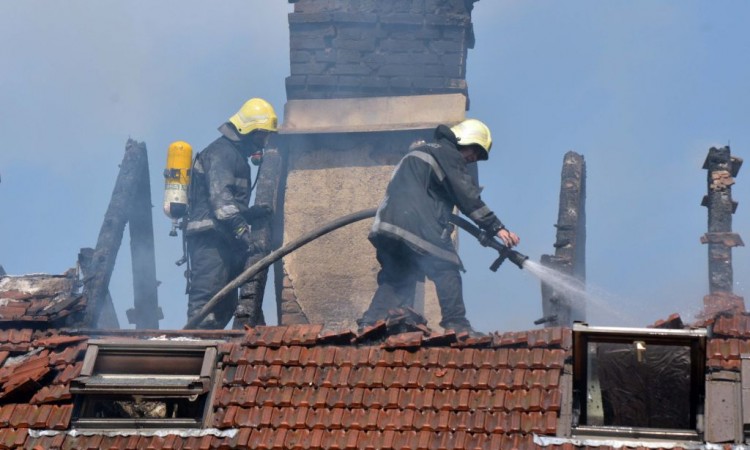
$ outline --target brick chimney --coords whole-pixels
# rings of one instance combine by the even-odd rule
[[[394,167],[414,140],[431,140],[434,127],[442,123],[454,124],[463,119],[469,103],[465,78],[467,53],[474,43],[471,15],[474,0],[299,0],[294,2],[294,12],[289,14],[291,75],[286,79],[287,100],[282,128],[284,165],[283,220],[283,241],[287,242],[325,223],[344,215],[379,205]],[[352,328],[368,305],[376,287],[376,276],[379,266],[374,256],[374,249],[366,239],[372,220],[366,220],[336,231],[287,256],[277,271],[280,323],[325,323],[328,328]],[[417,308],[421,307],[435,328],[440,317],[433,289],[428,282]]]
[[[732,233],[732,216],[737,208],[737,202],[732,200],[732,186],[742,164],[742,159],[731,156],[730,148],[728,146],[721,148],[711,148],[702,168],[708,171],[707,181],[708,193],[703,199],[701,205],[708,208],[708,232],[701,237],[701,243],[708,245],[709,294],[704,299],[704,308],[700,316],[705,319],[726,311],[745,312],[744,299],[733,294],[732,247],[745,245],[738,233]]]

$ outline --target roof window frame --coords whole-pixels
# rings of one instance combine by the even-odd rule
[[[217,380],[218,349],[219,341],[147,340],[122,340],[90,340],[83,362],[80,375],[72,381],[70,391],[74,395],[75,403],[72,424],[73,428],[119,429],[136,428],[204,428],[210,418]],[[90,412],[95,402],[119,401],[137,404],[145,400],[175,404],[179,402],[202,402],[195,405],[195,410],[186,417],[156,418],[99,416]]]
[[[702,440],[705,391],[706,349],[707,330],[702,328],[689,330],[677,329],[608,327],[594,327],[575,322],[573,329],[572,398],[572,417],[571,436],[585,438],[614,437],[639,439],[697,441]],[[690,387],[691,391],[690,412],[690,428],[658,428],[615,425],[594,425],[583,423],[587,413],[586,399],[588,395],[588,353],[589,343],[621,344],[626,343],[636,345],[636,342],[643,343],[647,347],[653,345],[665,345],[688,346],[690,355]]]

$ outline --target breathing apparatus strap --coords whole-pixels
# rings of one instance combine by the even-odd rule
[[[183,229],[182,237],[183,243],[183,257],[178,263],[182,262],[186,264],[186,269],[184,274],[186,279],[186,289],[185,294],[189,294],[190,292],[192,276],[191,266],[191,262],[189,256],[187,248],[187,240],[185,230]],[[185,222],[183,220],[183,225]]]
[[[257,167],[256,175],[255,179],[252,183],[250,189],[250,193],[251,195],[256,186],[258,182],[260,176],[260,172],[263,162],[263,158],[261,158],[259,163]]]

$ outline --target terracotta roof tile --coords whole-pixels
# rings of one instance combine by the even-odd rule
[[[233,438],[164,436],[158,437],[61,437],[58,444],[67,448],[205,448],[218,449],[248,446],[258,448],[315,448],[315,444],[332,448],[453,448],[462,443],[470,448],[490,448],[494,433],[503,436],[510,444],[514,433],[555,434],[557,415],[561,407],[560,376],[568,352],[565,348],[567,329],[544,329],[475,341],[465,338],[457,343],[455,334],[426,336],[423,331],[412,331],[395,336],[352,340],[351,332],[326,335],[319,326],[284,326],[248,329],[243,339],[220,344],[221,372],[218,389],[213,399],[213,427],[239,430]],[[40,377],[24,403],[4,405],[0,409],[0,429],[68,429],[73,408],[69,382],[80,373],[87,338],[28,331],[23,332],[22,341],[49,349],[14,364],[31,374],[36,365],[50,371]],[[716,343],[716,352],[725,363],[725,354],[734,355],[731,345]],[[19,375],[0,369],[0,382],[6,383]],[[34,438],[29,445],[52,446],[52,439]],[[12,337],[4,330],[6,342]],[[532,441],[518,440],[523,446]]]
[[[287,330],[283,337],[283,342],[289,345],[298,345],[307,346],[314,345],[323,329],[322,324],[311,324],[307,325],[291,325],[287,327]]]
[[[28,429],[24,428],[17,429],[4,429],[0,430],[0,447],[10,449],[22,447],[26,441],[28,436]]]
[[[76,364],[67,365],[61,370],[58,369],[58,373],[54,379],[53,378],[52,384],[67,384],[73,379],[79,376],[83,363],[81,362],[74,363]]]
[[[63,400],[68,400],[72,398],[68,385],[56,385],[52,385],[43,387],[31,398],[30,403],[33,404],[38,404],[56,402]]]
[[[318,345],[345,345],[350,343],[354,341],[356,337],[355,333],[350,330],[338,331],[326,330],[321,332],[316,343]]]
[[[493,370],[490,376],[489,386],[492,388],[508,389],[512,388],[513,370],[506,368],[497,370]]]
[[[730,338],[726,339],[709,339],[707,345],[706,354],[708,361],[707,363],[709,367],[735,370],[739,368],[740,364],[740,358],[741,354],[750,353],[750,340],[743,340],[736,338]]]
[[[36,339],[33,344],[35,346],[39,346],[49,348],[55,348],[59,346],[66,346],[73,343],[79,343],[88,340],[88,336],[82,336],[84,335],[76,336],[53,335],[45,338]]]
[[[50,365],[71,364],[82,358],[88,345],[85,343],[81,343],[74,346],[69,346],[60,351],[51,353],[49,354],[50,362],[49,360]]]
[[[451,331],[452,332],[446,333],[434,333],[430,335],[423,338],[423,347],[444,346],[449,346],[459,341],[455,333]]]
[[[712,329],[714,336],[739,337],[750,337],[750,315],[746,314],[736,314],[731,316],[718,316],[713,324]]]
[[[30,348],[33,330],[29,328],[24,328],[22,329],[0,329],[0,351],[26,351]]]
[[[41,429],[46,428],[48,421],[53,410],[51,407],[38,407],[31,413],[28,422],[30,428]]]
[[[250,346],[257,346],[278,347],[282,345],[284,336],[287,331],[288,327],[282,326],[259,326],[247,330],[243,344]]]
[[[416,332],[402,333],[397,335],[389,336],[382,345],[383,348],[393,349],[396,348],[416,348],[421,346],[424,335],[425,334],[417,330]]]

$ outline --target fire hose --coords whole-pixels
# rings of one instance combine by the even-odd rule
[[[192,329],[197,325],[210,313],[226,294],[239,287],[249,279],[281,258],[312,241],[339,228],[365,219],[374,217],[377,209],[373,208],[353,213],[334,220],[299,237],[267,255],[251,266],[247,268],[233,280],[218,292],[204,305],[202,309],[187,322],[183,329]],[[485,232],[464,219],[451,213],[450,222],[460,227],[479,240],[482,245],[490,247],[498,251],[499,256],[489,269],[496,271],[503,262],[508,259],[522,269],[523,263],[528,257],[502,244],[491,235]]]

